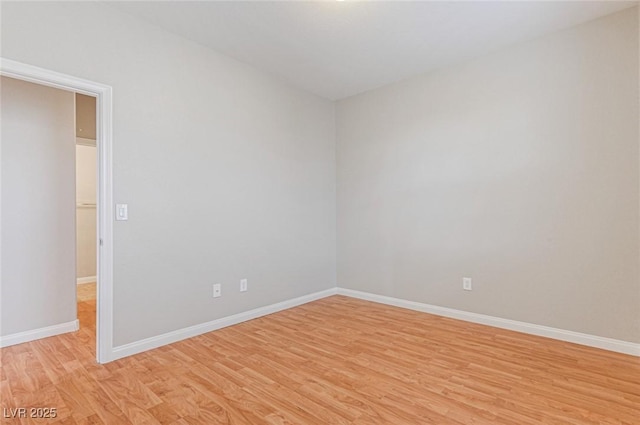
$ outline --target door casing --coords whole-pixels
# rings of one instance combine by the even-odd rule
[[[96,97],[97,120],[96,125],[97,167],[97,278],[96,349],[96,359],[98,363],[107,363],[113,360],[113,223],[114,217],[112,165],[112,90],[110,86],[0,57],[0,75],[73,92]]]

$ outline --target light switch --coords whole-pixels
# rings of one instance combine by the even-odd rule
[[[128,220],[128,204],[116,204],[116,220],[120,221],[124,221]]]

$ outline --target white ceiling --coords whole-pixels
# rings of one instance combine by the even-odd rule
[[[360,2],[331,0],[312,2],[274,2],[268,1],[246,2],[185,1],[117,2],[112,5],[130,14],[263,70],[279,76],[295,86],[333,100],[339,99],[394,82],[433,69],[481,55],[503,47],[576,25],[639,4],[634,1],[623,1],[461,2]]]

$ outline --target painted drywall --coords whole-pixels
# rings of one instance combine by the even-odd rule
[[[114,224],[114,346],[121,345],[330,288],[335,287],[335,132],[333,103],[292,88],[276,78],[124,14],[103,3],[90,2],[30,3],[2,3],[1,48],[3,57],[113,86],[114,201],[129,204],[129,220]],[[223,297],[212,299],[212,284],[221,282]],[[239,281],[248,278],[249,292],[239,293]]]
[[[0,335],[4,336],[74,321],[76,317],[75,290],[76,283],[74,242],[75,234],[74,151],[74,94],[1,76],[0,86],[1,150],[1,200],[2,204],[1,233],[2,254],[1,287],[1,318]]]
[[[638,84],[638,10],[634,8],[481,58],[424,75],[338,102],[336,113],[337,139],[338,283],[340,287],[633,342],[640,342]],[[473,291],[462,291],[462,277],[472,277]]]
[[[96,100],[94,97],[81,94],[75,94],[76,104],[76,137],[95,140],[96,138]]]
[[[92,146],[76,145],[76,216],[76,277],[85,283],[82,279],[96,277],[96,261],[97,257],[96,248],[97,237],[96,220],[96,180],[97,170],[96,147]],[[78,114],[77,103],[76,104],[76,118]]]

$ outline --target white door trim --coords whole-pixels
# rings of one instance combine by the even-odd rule
[[[0,58],[0,75],[52,87],[96,97],[97,111],[97,119],[98,195],[97,199],[98,227],[97,249],[98,255],[97,273],[98,281],[96,335],[96,358],[99,363],[105,363],[112,360],[113,344],[113,228],[114,213],[113,208],[112,155],[112,88],[109,86],[11,60],[4,58]]]

